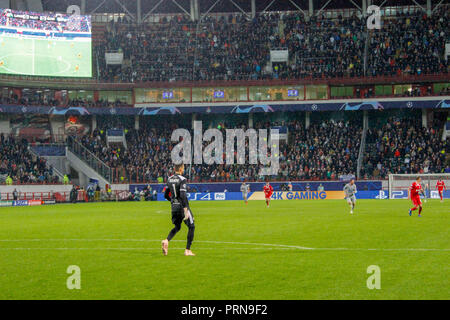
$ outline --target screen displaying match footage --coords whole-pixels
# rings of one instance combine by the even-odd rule
[[[54,77],[92,77],[92,49],[91,20],[90,16],[49,13],[38,13],[0,9],[0,74],[47,76]]]

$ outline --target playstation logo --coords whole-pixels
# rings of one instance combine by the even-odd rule
[[[384,190],[380,190],[379,193],[380,194],[376,196],[376,199],[387,199],[388,197],[385,192]]]

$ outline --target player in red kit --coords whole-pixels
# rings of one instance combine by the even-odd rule
[[[436,184],[436,188],[438,191],[441,201],[442,203],[443,201],[443,191],[447,189],[446,188],[445,184],[443,180],[439,179]]]
[[[270,199],[273,193],[273,188],[274,187],[270,186],[269,182],[266,182],[266,184],[263,188],[265,196],[265,199],[267,207],[269,207]]]
[[[419,212],[418,214],[419,218],[421,216],[422,208],[422,202],[420,198],[420,194],[424,195],[424,192],[420,183],[422,178],[418,177],[417,177],[416,181],[412,183],[411,187],[409,188],[409,192],[410,198],[413,203],[414,207],[409,210],[409,215],[411,216],[412,215],[412,211],[414,211],[418,208],[419,208]]]

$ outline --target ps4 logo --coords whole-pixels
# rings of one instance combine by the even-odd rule
[[[187,196],[188,200],[193,201],[197,201],[201,200],[206,201],[212,200],[211,193],[188,193]]]
[[[225,193],[215,193],[214,195],[214,199],[217,200],[226,200],[226,196]]]

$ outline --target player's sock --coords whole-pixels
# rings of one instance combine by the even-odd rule
[[[167,238],[167,240],[171,241],[170,240],[178,233],[179,230],[180,232],[181,226],[182,225],[176,225],[170,232]]]
[[[422,207],[419,208],[419,213],[418,213],[420,217],[422,211]]]
[[[194,237],[195,226],[190,226],[188,231],[187,240],[187,244],[186,249],[189,250],[190,250]]]
[[[413,211],[417,210],[417,206],[414,207],[409,210]]]

